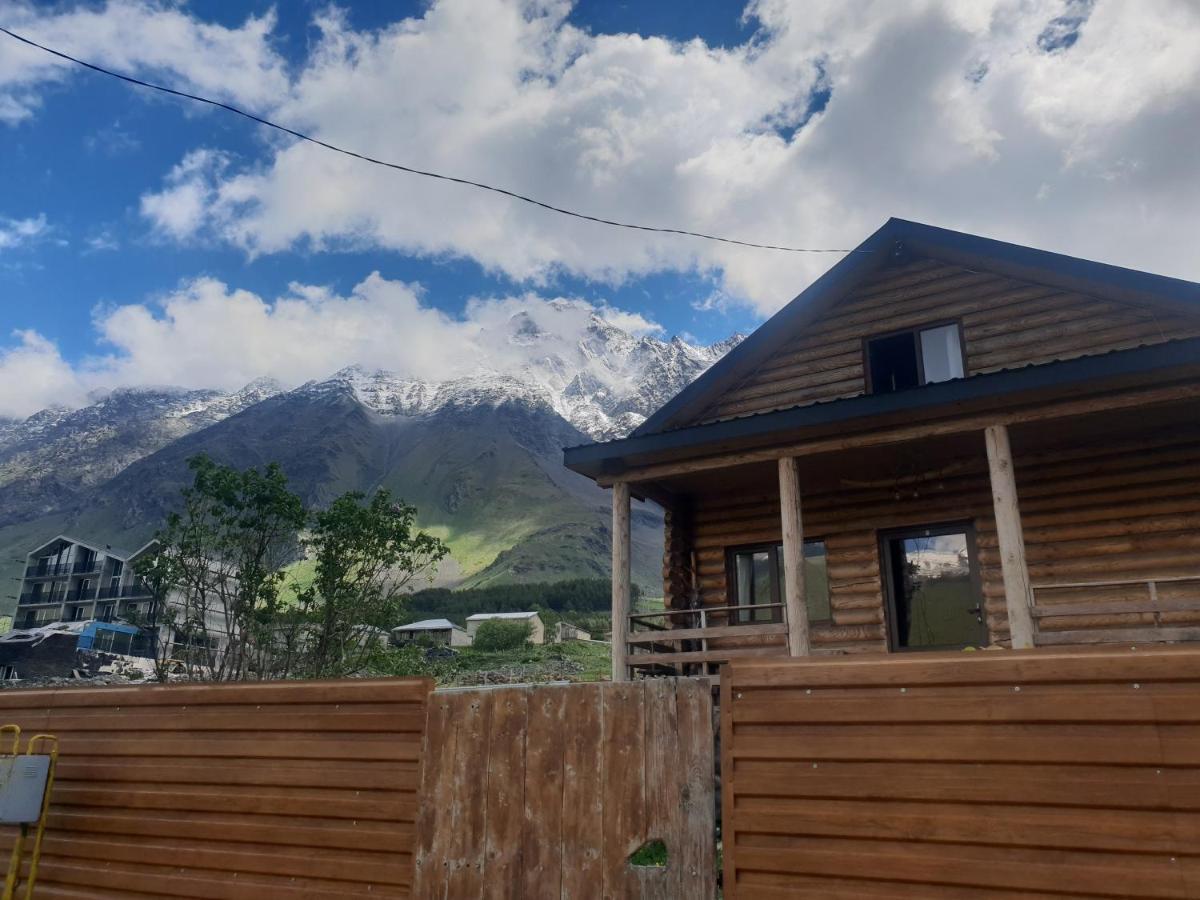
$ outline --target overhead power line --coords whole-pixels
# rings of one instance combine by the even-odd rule
[[[327,142],[220,101],[145,81],[77,58],[63,52],[41,44],[1,26],[0,31],[20,42],[87,69],[141,87],[219,108],[323,148],[368,163],[415,175],[459,184],[502,195],[559,214],[612,227],[649,232],[678,235],[758,249],[799,253],[845,253],[853,251],[831,248],[806,248],[751,242],[679,228],[651,226],[608,219],[557,206],[517,192],[478,181],[420,169],[376,158]]]

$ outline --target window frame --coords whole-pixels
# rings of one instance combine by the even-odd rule
[[[962,364],[963,378],[967,377],[968,371],[963,322],[960,317],[930,321],[917,326],[863,336],[861,343],[863,370],[867,395],[876,395],[871,375],[870,352],[871,342],[907,334],[913,335],[917,370],[919,381],[918,388],[931,384],[926,379],[920,336],[922,332],[953,325],[957,328],[959,350]]]
[[[898,629],[899,617],[895,587],[892,577],[891,541],[923,532],[921,536],[934,537],[961,533],[965,534],[968,552],[968,569],[969,581],[982,618],[980,647],[987,647],[991,641],[991,632],[987,621],[986,610],[978,552],[976,524],[974,519],[944,521],[878,530],[876,535],[881,585],[884,601],[885,623],[888,651],[894,653],[915,653],[963,650],[959,645],[914,646],[901,645]]]
[[[731,546],[726,547],[726,606],[738,607],[728,613],[729,624],[742,625],[783,624],[783,606],[779,605],[768,610],[772,615],[769,620],[757,620],[749,618],[742,622],[740,613],[743,607],[738,598],[737,589],[736,556],[766,551],[774,565],[771,570],[774,574],[771,581],[771,603],[784,604],[782,580],[782,541],[775,541]],[[809,619],[809,624],[823,625],[832,623],[832,603],[831,588],[827,580],[827,590],[830,594],[830,617],[820,619]],[[803,539],[803,544],[820,543],[826,547],[825,558],[828,567],[828,544],[823,536],[814,536]],[[752,611],[756,604],[746,604],[744,608]],[[808,608],[807,596],[804,600],[806,614]]]

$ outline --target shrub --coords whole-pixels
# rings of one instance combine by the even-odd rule
[[[473,649],[487,652],[519,649],[527,643],[531,635],[531,626],[528,621],[491,619],[481,623],[476,631],[473,643]]]

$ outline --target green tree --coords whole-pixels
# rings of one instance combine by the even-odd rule
[[[299,533],[307,517],[301,499],[288,489],[286,477],[276,462],[260,471],[254,468],[240,470],[219,464],[203,454],[188,459],[194,483],[181,491],[182,511],[171,513],[158,536],[159,548],[143,565],[140,571],[154,575],[159,596],[155,622],[169,617],[171,653],[185,664],[189,677],[225,681],[240,680],[269,674],[279,611],[279,589],[285,576],[284,566],[297,555]],[[169,613],[163,599],[169,594],[176,599]]]
[[[490,619],[481,623],[477,629],[472,644],[473,649],[486,652],[504,651],[522,648],[529,640],[531,635],[530,622],[523,620],[512,620]]]
[[[363,493],[349,492],[312,517],[310,532],[303,545],[316,562],[313,583],[298,592],[300,616],[296,623],[299,632],[293,642],[296,672],[313,677],[334,677],[360,670],[381,639],[386,642],[386,629],[396,624],[409,585],[421,576],[431,579],[439,562],[450,552],[442,540],[416,529],[417,509],[394,499],[387,490],[379,489],[368,499]]]

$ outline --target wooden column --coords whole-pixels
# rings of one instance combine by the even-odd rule
[[[1032,614],[1033,596],[1028,572],[1009,436],[1006,425],[995,425],[985,428],[985,435],[1000,557],[1012,648],[1029,648],[1034,646]]]
[[[628,680],[626,660],[631,591],[631,548],[630,487],[627,482],[616,482],[613,486],[612,586],[612,629],[611,640],[612,682]]]
[[[810,654],[810,645],[804,582],[803,536],[799,482],[798,462],[796,458],[786,457],[778,460],[782,529],[783,563],[783,597],[788,628],[788,647],[790,656],[805,656]]]

